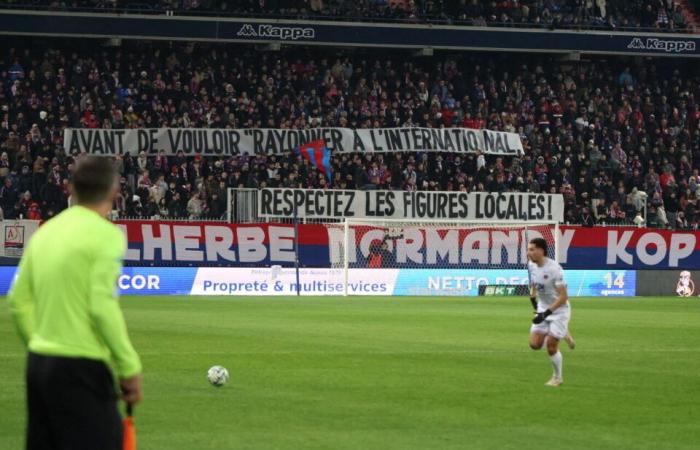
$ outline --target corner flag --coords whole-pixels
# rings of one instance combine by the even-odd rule
[[[136,434],[135,425],[133,419],[133,409],[132,405],[127,405],[127,416],[123,420],[123,450],[136,450]]]

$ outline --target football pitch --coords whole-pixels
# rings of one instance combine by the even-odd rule
[[[578,342],[575,350],[564,349],[564,385],[558,389],[543,386],[552,373],[547,353],[531,351],[527,345],[531,309],[528,298],[375,298],[125,297],[122,302],[130,332],[145,367],[144,402],[135,409],[140,450],[281,449],[697,449],[700,441],[700,298],[574,298],[571,330]],[[23,380],[24,353],[10,320],[5,299],[0,300],[0,449],[22,449],[25,418]],[[206,382],[206,370],[217,363],[228,368],[232,377],[226,387],[214,388]]]

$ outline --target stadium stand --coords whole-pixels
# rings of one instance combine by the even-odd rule
[[[331,157],[334,176],[330,182],[299,155],[244,155],[225,158],[131,154],[117,159],[122,178],[122,194],[116,206],[122,217],[222,218],[226,212],[226,188],[272,186],[375,189],[562,192],[566,201],[566,222],[586,224],[639,222],[638,211],[650,227],[697,228],[700,175],[700,76],[691,61],[643,59],[597,58],[573,63],[542,56],[441,53],[432,58],[417,58],[409,53],[393,52],[391,57],[370,50],[337,52],[319,49],[294,49],[264,53],[252,47],[214,44],[126,43],[120,48],[99,47],[95,42],[28,40],[7,41],[0,63],[0,103],[3,109],[0,130],[0,205],[5,218],[49,218],[68,205],[67,185],[73,158],[64,154],[62,128],[67,127],[262,127],[291,128],[338,126],[356,128],[410,126],[487,128],[519,133],[527,150],[522,158],[446,154],[344,154]]]
[[[688,9],[678,2],[661,0],[510,0],[486,2],[478,0],[239,0],[159,0],[155,1],[79,0],[11,0],[3,5],[9,8],[94,11],[107,12],[130,12],[160,14],[166,13],[252,17],[305,19],[424,23],[465,25],[470,26],[493,26],[624,30],[691,31],[686,17],[691,17]]]

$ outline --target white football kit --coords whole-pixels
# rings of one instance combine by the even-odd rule
[[[535,285],[537,296],[537,312],[543,312],[557,300],[558,294],[557,287],[566,286],[563,277],[563,271],[560,265],[555,261],[549,258],[545,258],[544,264],[540,267],[536,264],[532,262],[528,262],[530,273],[530,282]],[[530,332],[532,333],[550,335],[558,339],[562,339],[567,335],[568,329],[568,325],[571,315],[571,309],[568,301],[558,308],[542,322],[539,324],[532,324]]]

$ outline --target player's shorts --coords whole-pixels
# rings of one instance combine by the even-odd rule
[[[530,330],[530,334],[536,334],[549,335],[560,340],[566,336],[568,332],[568,325],[570,318],[569,313],[564,315],[552,315],[539,324],[532,324]]]
[[[26,450],[67,450],[71,449],[94,450],[119,450],[123,449],[122,436],[122,424],[117,407],[118,398],[110,369],[101,361],[79,358],[58,357],[35,354],[30,352],[27,365],[27,387],[28,421]]]

